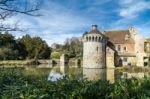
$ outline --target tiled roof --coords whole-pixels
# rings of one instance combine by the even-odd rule
[[[109,41],[115,44],[122,44],[127,43],[134,44],[135,43],[133,38],[132,38],[130,33],[129,30],[118,30],[114,31],[105,31],[105,35],[109,38]],[[128,35],[128,39],[125,39],[127,35]]]
[[[102,34],[99,30],[95,29],[96,30],[92,30],[88,33],[91,34]]]
[[[88,34],[99,34],[105,37],[107,36],[102,33],[97,29],[94,30],[90,30],[92,31],[88,32]]]

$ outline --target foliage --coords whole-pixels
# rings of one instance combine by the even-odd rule
[[[32,4],[31,2],[28,1],[30,0],[0,0],[0,31],[15,31],[20,30],[18,26],[18,22],[16,22],[9,24],[11,23],[7,23],[4,21],[9,19],[9,18],[18,14],[22,14],[30,16],[39,16],[39,14],[35,12],[38,10],[39,10],[39,8],[42,3],[40,0],[32,0]]]
[[[56,81],[47,81],[47,77],[40,77],[32,75],[25,75],[24,71],[26,71],[24,69],[8,68],[0,68],[0,98],[5,99],[15,99],[43,99],[146,99],[150,97],[150,80],[149,78],[137,79],[134,78],[130,79],[122,79],[118,80],[113,84],[108,81],[101,81],[103,80],[95,81],[89,81],[85,79],[80,79],[69,77],[65,77]]]
[[[57,44],[56,43],[51,45],[54,46],[55,44],[55,48],[53,48],[54,51],[58,51],[57,52],[66,54],[69,58],[80,57],[82,57],[83,49],[83,45],[81,39],[82,38],[73,37],[71,38],[67,38],[64,43],[63,45]]]
[[[61,53],[59,52],[53,52],[52,51],[51,58],[55,59],[59,59],[61,55]]]
[[[51,51],[51,50],[48,46],[45,41],[44,41],[39,37],[33,37],[33,38],[28,35],[26,35],[24,36],[20,39],[20,41],[23,45],[24,43],[25,48],[27,52],[27,57],[29,58],[33,58],[46,59],[50,57]]]
[[[64,52],[67,57],[72,58],[76,57],[76,53],[71,51],[66,51]]]
[[[49,47],[48,46],[44,40],[43,40],[39,37],[31,37],[28,35],[23,36],[21,39],[14,39],[16,38],[12,35],[8,33],[6,33],[4,34],[0,33],[0,60],[11,60],[24,59],[28,58],[30,59],[35,58],[44,59],[48,59],[50,56],[51,52],[51,48]]]
[[[19,42],[17,41],[19,40],[15,40],[14,35],[13,37],[10,33],[9,35],[7,32],[5,34],[1,34],[0,32],[0,57],[1,61],[3,58],[3,60],[8,59],[21,59],[25,57],[24,52],[25,53],[27,52],[24,50],[24,46]],[[22,53],[23,51],[24,53]]]

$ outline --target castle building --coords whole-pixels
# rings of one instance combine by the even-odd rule
[[[106,66],[106,46],[108,38],[97,29],[97,25],[92,25],[92,30],[88,33],[83,35],[83,67],[88,68],[105,68]]]
[[[144,50],[144,45],[145,39],[141,35],[137,34],[137,31],[132,27],[126,30],[122,30],[104,31],[100,32],[97,28],[97,25],[92,25],[92,29],[91,31],[84,34],[83,35],[83,67],[86,68],[113,68],[117,66],[146,66],[147,64],[145,60],[146,59],[150,60],[149,59]]]

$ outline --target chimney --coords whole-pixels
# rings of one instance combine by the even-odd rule
[[[97,30],[97,25],[92,25],[92,30]]]

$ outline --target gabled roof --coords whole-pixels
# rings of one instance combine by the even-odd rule
[[[105,31],[105,35],[110,39],[108,40],[114,44],[122,44],[126,43],[133,44],[135,43],[133,38],[131,36],[131,32],[130,34],[129,30],[117,30],[113,31]],[[127,34],[129,37],[128,39],[125,39],[126,37]]]

